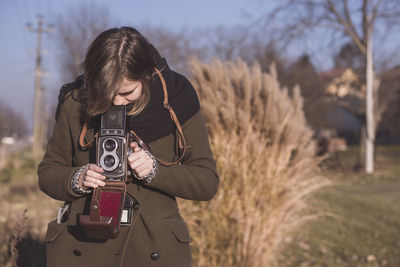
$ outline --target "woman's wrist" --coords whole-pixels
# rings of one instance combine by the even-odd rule
[[[71,178],[71,187],[74,192],[80,194],[86,194],[92,192],[92,189],[86,188],[84,187],[82,183],[83,179],[82,179],[87,169],[87,165],[85,165],[75,171]]]
[[[153,165],[152,168],[145,176],[141,177],[137,175],[134,171],[132,172],[135,178],[139,180],[144,182],[146,184],[150,184],[154,179],[158,171],[158,165],[157,161],[153,155],[150,152],[146,151],[146,152],[152,160],[153,161]]]

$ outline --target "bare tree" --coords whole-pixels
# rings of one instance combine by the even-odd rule
[[[400,107],[398,103],[400,103],[400,65],[395,68],[393,68],[381,74],[382,80],[381,86],[380,88],[381,94],[384,94],[384,98],[392,99],[391,100],[392,105],[389,105],[382,117],[382,120],[379,129],[382,133],[379,133],[389,140],[389,142],[400,143],[400,124],[393,122],[396,122],[400,116]]]
[[[73,80],[77,76],[83,72],[82,65],[87,48],[91,42],[98,34],[111,26],[113,22],[106,7],[91,3],[84,3],[77,6],[69,8],[66,12],[58,16],[55,23],[56,27],[56,33],[55,40],[60,52],[59,61],[61,76],[64,82]]]
[[[216,58],[223,60],[235,60],[239,58],[249,63],[251,63],[263,56],[262,53],[265,49],[265,44],[254,35],[249,34],[244,27],[233,27],[219,26],[211,28],[197,28],[190,31],[186,30],[173,31],[164,27],[159,27],[148,24],[140,28],[145,36],[155,45],[162,55],[166,57],[171,65],[176,69],[183,72],[187,72],[188,68],[187,64],[188,60],[194,56],[198,59],[204,62],[210,61],[211,59]],[[269,71],[271,61],[269,61],[266,67]]]
[[[327,122],[326,118],[328,111],[332,108],[324,87],[325,87],[325,82],[312,63],[309,55],[305,54],[299,57],[294,63],[290,64],[282,81],[288,88],[293,88],[297,85],[299,85],[302,96],[304,99],[304,111],[307,119],[311,126],[317,129],[327,127]]]
[[[59,58],[61,75],[64,81],[70,81],[78,75],[82,73],[82,64],[87,48],[96,35],[114,25],[119,25],[111,16],[106,7],[101,5],[84,3],[75,7],[72,7],[56,19],[56,26],[57,32],[56,37],[56,41],[61,53]],[[161,54],[167,58],[174,69],[181,71],[187,70],[186,63],[191,56],[195,54],[200,58],[204,58],[203,53],[204,49],[201,47],[195,48],[194,44],[195,42],[189,32],[184,30],[178,31],[173,31],[164,27],[158,27],[147,24],[136,27],[144,36],[160,50]]]
[[[149,24],[138,27],[139,31],[159,50],[160,54],[168,60],[168,64],[175,70],[187,74],[188,70],[188,62],[191,57],[195,56],[201,59],[205,59],[206,53],[206,49],[201,45],[195,45],[199,38],[198,32],[189,32],[183,29],[178,31],[174,31],[165,27],[155,26]]]
[[[366,152],[365,167],[367,173],[372,173],[374,169],[373,162],[374,146],[374,142],[376,130],[376,123],[380,118],[384,110],[384,106],[378,106],[376,99],[379,84],[374,71],[374,64],[372,52],[372,40],[375,32],[384,28],[393,30],[393,25],[397,25],[400,21],[400,0],[360,0],[356,1],[344,0],[339,1],[329,0],[282,0],[265,18],[268,23],[280,21],[280,30],[275,31],[275,35],[278,39],[288,41],[294,38],[302,38],[309,33],[315,33],[315,30],[323,28],[330,31],[333,35],[335,40],[338,38],[350,40],[361,53],[366,63],[364,71],[366,79],[366,95],[365,99],[366,129]]]
[[[1,138],[5,136],[11,136],[16,135],[20,137],[26,136],[28,131],[26,122],[22,115],[17,112],[9,105],[8,105],[2,101],[0,101],[0,138]]]
[[[248,33],[244,27],[233,27],[219,26],[207,31],[204,35],[206,36],[207,44],[204,44],[207,48],[209,58],[218,58],[222,60],[235,60],[239,57],[247,61],[251,61],[254,56],[254,50],[246,49],[253,45],[257,42],[253,36],[248,34]]]
[[[357,48],[353,42],[346,42],[333,57],[334,63],[335,68],[350,68],[361,77],[365,78],[365,72],[364,74],[365,66],[365,59],[362,54],[361,51]]]

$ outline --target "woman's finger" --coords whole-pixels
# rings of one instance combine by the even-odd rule
[[[89,187],[93,188],[97,188],[99,185],[95,183],[87,181],[84,181],[83,184],[86,188],[90,188]]]
[[[85,181],[90,183],[102,186],[106,185],[105,184],[103,181],[89,176],[86,176],[85,179]]]
[[[147,152],[143,150],[141,150],[137,152],[134,152],[128,156],[128,162],[131,163],[135,162],[135,161],[140,159],[143,158],[150,158]]]
[[[101,174],[89,169],[88,171],[87,169],[86,175],[87,177],[91,177],[102,180],[105,180],[106,178],[105,176]]]
[[[137,159],[132,162],[130,162],[130,167],[135,170],[137,170],[138,167],[143,166],[149,166],[153,164],[153,160],[150,158],[142,157]]]
[[[141,150],[141,149],[137,143],[136,142],[132,142],[131,141],[130,146],[133,150],[135,152],[137,152]]]
[[[94,164],[88,164],[87,166],[88,170],[90,170],[94,171],[98,173],[104,173],[104,171],[101,167]]]
[[[139,166],[132,166],[135,168],[132,168],[136,173],[139,177],[143,177],[145,176],[152,170],[153,166],[153,161],[151,160],[147,160],[141,164],[137,165]]]
[[[131,148],[135,148],[139,146],[138,145],[136,142],[131,142],[130,145]]]
[[[152,167],[146,166],[140,166],[135,170],[136,172],[139,176],[139,177],[143,177],[145,176],[151,171]]]

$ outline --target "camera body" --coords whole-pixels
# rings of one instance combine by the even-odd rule
[[[112,106],[109,110],[101,115],[101,124],[96,146],[96,162],[98,166],[102,167],[105,172],[106,181],[127,181],[127,163],[129,134],[126,130],[126,110],[125,106]]]

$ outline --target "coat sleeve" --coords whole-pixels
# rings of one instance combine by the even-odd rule
[[[69,103],[72,99],[70,101],[66,101],[62,104],[60,113],[54,127],[53,133],[47,145],[47,148],[43,159],[38,168],[39,188],[45,193],[56,200],[70,201],[82,196],[71,190],[70,181],[72,174],[80,167],[78,166],[72,167],[72,158],[73,146],[69,120],[70,108],[71,104]]]
[[[158,172],[154,180],[147,186],[154,189],[161,191],[170,195],[186,199],[195,200],[210,200],[217,192],[219,182],[219,178],[216,169],[216,164],[212,154],[203,117],[200,111],[183,125],[183,130],[188,147],[187,152],[181,164],[177,164],[168,167],[160,165]]]

